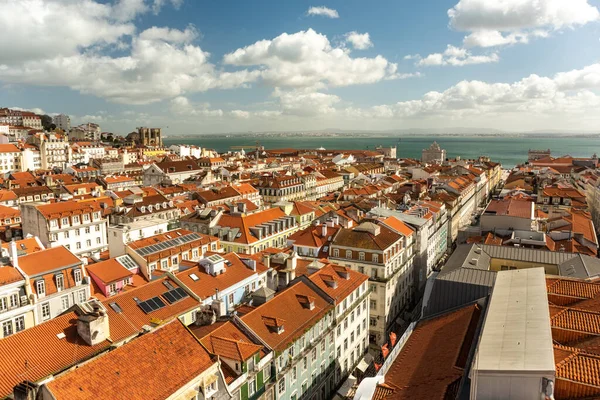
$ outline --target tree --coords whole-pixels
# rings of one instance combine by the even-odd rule
[[[41,121],[43,129],[46,130],[51,130],[51,126],[53,123],[52,117],[51,117],[48,115],[42,115],[41,117]]]

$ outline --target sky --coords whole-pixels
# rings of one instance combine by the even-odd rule
[[[372,0],[285,0],[0,0],[0,107],[21,108],[49,114],[70,114],[73,124],[96,122],[106,131],[125,134],[140,126],[162,127],[166,135],[261,131],[302,131],[326,129],[381,130],[459,127],[486,128],[524,132],[536,130],[600,131],[600,0]]]

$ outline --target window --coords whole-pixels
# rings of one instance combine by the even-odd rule
[[[280,395],[284,393],[286,389],[285,377],[284,377],[279,381],[278,386],[278,394],[280,394]]]
[[[81,242],[77,242],[76,245],[76,249],[81,249]]]
[[[87,299],[86,293],[84,288],[83,290],[78,291],[78,299],[79,303],[82,303],[86,301]]]
[[[350,250],[346,250],[346,258],[352,258],[352,251]]]
[[[271,369],[269,365],[263,369],[263,380],[266,382],[271,376]]]
[[[38,296],[40,297],[45,295],[45,282],[42,280],[38,280],[36,283],[36,288]]]
[[[62,296],[61,299],[61,304],[62,310],[67,310],[69,307],[69,297],[67,296]]]
[[[61,225],[68,225],[69,223],[69,222],[68,218],[62,218],[61,223]]]
[[[376,263],[378,262],[378,254],[373,254],[372,257],[372,261]]]
[[[89,239],[87,240],[86,241],[86,245],[87,247],[91,247],[91,240]]]
[[[84,214],[83,217],[83,221],[85,222],[89,222],[90,219],[89,214]]]
[[[50,317],[50,307],[48,302],[41,304],[42,318],[42,320],[48,320]]]
[[[0,298],[0,312],[3,312],[7,310],[8,309],[7,304],[7,299],[5,297],[1,297],[3,298]]]
[[[100,231],[100,225],[96,225],[95,227],[95,231],[98,232]]]
[[[168,260],[165,259],[161,261],[161,266],[163,269],[167,269],[168,267]]]
[[[82,271],[79,269],[75,269],[73,273],[74,273],[74,279],[76,284],[80,284],[82,280]]]
[[[311,363],[315,362],[317,357],[316,352],[316,348],[313,348],[311,354],[312,360],[311,358]]]
[[[85,229],[85,233],[88,234],[89,234],[91,230],[90,231],[90,227],[86,227]]]
[[[175,256],[173,257],[172,258],[172,265],[177,265],[178,263],[178,258],[179,257]]]
[[[75,236],[80,236],[80,230],[79,229],[75,229]]]
[[[102,238],[98,237],[96,239],[96,244],[100,245],[101,243],[101,239]]]
[[[303,370],[306,370],[307,368],[308,363],[306,355],[303,359]]]
[[[59,291],[63,290],[64,286],[64,279],[62,274],[57,274],[55,277],[55,279],[58,292]]]
[[[64,234],[64,238],[67,239],[69,238],[69,231],[65,231]]]
[[[24,330],[25,328],[24,320],[24,316],[21,316],[15,319],[15,332],[19,332]]]
[[[109,286],[109,293],[115,293],[117,288],[115,283],[111,283]]]
[[[9,336],[13,334],[13,328],[12,321],[7,321],[2,324],[3,331],[4,337],[5,337]]]
[[[364,252],[360,252],[359,255],[359,260],[364,261],[365,259],[365,254]]]
[[[370,325],[372,326],[376,326],[377,324],[377,319],[375,317],[371,317],[370,320]]]
[[[253,396],[256,391],[256,383],[255,379],[253,379],[249,382],[248,389],[248,396]]]
[[[15,294],[11,294],[9,298],[10,300],[10,309],[15,308],[19,306],[19,299],[18,294],[14,293]]]
[[[339,257],[339,251],[338,249],[334,249],[333,252],[333,256],[335,257]]]
[[[295,365],[291,370],[291,383],[295,382],[297,379],[297,369]]]

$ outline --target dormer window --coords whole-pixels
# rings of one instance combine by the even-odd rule
[[[36,283],[36,290],[39,297],[45,296],[45,284],[44,280],[38,280]]]
[[[350,259],[351,257],[352,259],[352,251],[350,250],[346,250],[346,258]]]
[[[374,262],[378,262],[378,254],[373,254],[372,257],[372,261]]]
[[[359,259],[360,261],[364,261],[365,259],[365,254],[364,252],[360,252],[359,255]]]
[[[83,221],[85,222],[89,222],[90,218],[89,214],[84,214],[83,217]]]
[[[62,218],[61,223],[61,225],[68,225],[69,223],[69,219],[67,218]]]
[[[80,222],[79,217],[80,216],[74,216],[73,219],[73,223],[78,223]]]
[[[82,271],[79,269],[75,269],[73,273],[74,273],[74,278],[76,285],[77,285],[81,284],[82,280]]]
[[[62,274],[57,274],[55,277],[56,286],[58,291],[59,291],[63,290],[64,286],[64,278]]]

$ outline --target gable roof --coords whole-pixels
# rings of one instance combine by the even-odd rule
[[[125,394],[128,399],[139,400],[152,398],[161,399],[169,397],[216,363],[188,329],[180,321],[175,320],[79,367],[57,378],[46,385],[56,400],[67,399],[97,399],[99,394],[106,398],[121,398]]]
[[[265,342],[276,351],[281,351],[301,336],[327,313],[333,306],[328,300],[317,293],[300,277],[295,280],[287,288],[280,292],[271,300],[259,306],[240,318],[251,329]],[[314,298],[314,309],[302,305],[297,296],[305,296]],[[278,333],[271,328],[277,326],[283,326],[283,333]]]

